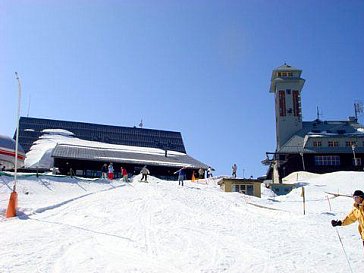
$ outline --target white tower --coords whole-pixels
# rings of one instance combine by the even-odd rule
[[[275,94],[275,104],[276,126],[276,136],[277,150],[292,137],[294,133],[302,129],[301,97],[301,93],[305,80],[301,78],[302,71],[286,64],[285,64],[273,70],[272,75],[270,88],[270,92]]]

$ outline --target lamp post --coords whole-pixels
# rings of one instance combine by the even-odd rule
[[[18,82],[18,100],[17,119],[16,140],[15,156],[14,177],[14,183],[13,190],[10,196],[8,207],[6,212],[6,216],[7,218],[14,217],[16,216],[16,212],[18,200],[18,196],[16,190],[17,177],[18,157],[18,150],[19,130],[20,109],[21,103],[21,85],[19,77],[17,73],[18,72],[15,72],[16,78]]]
[[[357,166],[357,162],[356,158],[355,151],[356,146],[355,143],[351,145],[352,150],[353,154],[354,164],[355,168]]]
[[[21,99],[21,83],[17,72],[15,72],[16,78],[18,82],[18,101],[17,118],[17,122],[16,141],[16,146],[15,159],[15,163],[14,182],[14,186],[13,191],[16,191],[17,176],[18,158],[19,137],[19,121],[20,117]]]

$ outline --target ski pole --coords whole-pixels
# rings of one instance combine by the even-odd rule
[[[331,208],[331,204],[328,196],[326,195],[327,200],[329,204],[330,211],[332,211]]]
[[[336,227],[335,228],[336,232],[342,247],[344,253],[350,269],[351,270],[349,271],[353,273],[353,269],[352,271],[351,265],[346,252],[341,238],[338,231]]]

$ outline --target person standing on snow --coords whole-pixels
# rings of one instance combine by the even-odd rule
[[[184,186],[185,172],[185,167],[183,167],[180,169],[173,173],[176,174],[178,173],[178,179],[179,185]]]
[[[235,179],[237,176],[237,165],[234,163],[232,167],[232,175]]]
[[[126,169],[122,167],[121,168],[121,174],[123,178],[123,181],[126,182],[128,181],[128,174]]]
[[[207,178],[209,178],[213,176],[212,173],[212,168],[209,166],[207,170]]]
[[[106,163],[102,166],[101,170],[102,174],[102,179],[107,179],[108,168]]]
[[[356,190],[353,195],[354,201],[354,207],[350,213],[341,221],[342,220],[332,220],[331,223],[333,227],[340,226],[345,226],[353,223],[357,221],[359,222],[358,229],[360,234],[363,241],[363,247],[364,245],[364,208],[363,210],[364,202],[364,195],[363,191],[359,190]]]
[[[203,179],[204,177],[204,173],[205,173],[204,169],[200,168],[198,171],[199,177],[199,179]]]
[[[109,180],[112,180],[114,176],[114,172],[113,163],[110,163],[108,167],[108,176]]]
[[[147,182],[147,177],[150,173],[148,169],[147,170],[147,166],[144,166],[141,171],[140,173],[142,174],[142,177],[140,181],[144,181],[143,180],[145,177],[145,182]]]

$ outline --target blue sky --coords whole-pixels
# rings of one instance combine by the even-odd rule
[[[25,116],[97,123],[122,126],[137,126],[142,118],[145,128],[181,131],[188,154],[214,167],[217,174],[230,174],[232,163],[238,164],[238,176],[259,176],[265,174],[267,168],[259,162],[265,158],[265,152],[275,150],[275,123],[273,94],[269,93],[271,73],[274,68],[286,63],[303,70],[302,76],[306,81],[302,96],[303,119],[307,121],[315,119],[318,106],[324,120],[344,120],[354,113],[354,100],[364,101],[364,0],[337,1],[259,1],[91,1],[65,0],[61,1],[5,0],[0,3],[0,84],[1,108],[0,134],[13,136],[16,124],[17,94],[18,87],[14,72],[20,75],[23,93],[21,114]],[[363,115],[358,120],[363,123]]]

